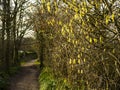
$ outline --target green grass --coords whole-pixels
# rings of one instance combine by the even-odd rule
[[[43,68],[43,69],[39,77],[40,86],[40,90],[71,90],[69,89],[70,87],[70,86],[66,79],[64,78],[55,78],[53,72],[52,74],[52,70],[50,68],[47,67]]]
[[[38,61],[36,58],[35,63],[35,65],[40,65],[39,59]]]
[[[34,65],[38,68],[36,69],[40,70],[40,64],[39,60],[36,59],[34,63]]]
[[[25,63],[25,61],[22,61],[21,64],[22,67]]]
[[[43,69],[39,77],[40,86],[40,90],[48,90],[53,86],[54,86],[53,82],[55,82],[53,75],[51,74],[51,70],[50,69],[46,67],[46,68]]]

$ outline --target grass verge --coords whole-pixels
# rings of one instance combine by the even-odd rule
[[[66,79],[64,78],[58,78],[54,77],[54,74],[53,74],[51,69],[47,67],[43,68],[43,70],[41,72],[40,76],[39,77],[40,89],[38,90],[71,90],[70,87],[70,86]]]

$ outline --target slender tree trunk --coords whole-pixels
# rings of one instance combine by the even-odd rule
[[[6,12],[7,10],[6,15],[7,13],[6,18],[6,35],[7,33],[6,38],[6,56],[5,54],[6,58],[5,60],[6,66],[6,71],[9,72],[10,62],[10,25],[11,27],[10,18],[10,0],[7,0],[6,7]]]
[[[13,56],[13,60],[15,65],[17,65],[18,54],[17,53],[17,46],[16,33],[16,13],[13,20],[13,39],[14,43],[13,46],[14,44]]]
[[[40,63],[40,68],[43,68],[44,64],[43,62],[44,60],[44,39],[42,34],[41,33],[40,42],[41,42],[40,47],[40,61],[41,65]]]
[[[19,65],[19,61],[18,58],[19,60],[18,55],[18,50],[16,46],[15,45],[14,52],[14,63],[15,65]]]
[[[19,56],[18,52],[19,48],[19,45],[17,41],[15,41],[14,50],[14,59],[13,57],[14,61],[15,66],[16,65],[20,65]]]
[[[2,31],[2,39],[1,37],[2,41],[2,65],[4,66],[5,53],[4,47],[5,49],[4,45],[5,46],[4,38],[5,39],[4,37],[5,33],[4,29],[5,31],[5,22],[3,22],[3,24],[2,28],[3,26]]]
[[[2,38],[1,39],[2,43],[2,47],[1,45],[2,49],[2,64],[4,69],[5,61],[5,30],[6,26],[5,28],[6,24],[5,22],[6,20],[5,21],[6,15],[6,8],[5,3],[6,5],[6,0],[4,0],[3,3],[3,12],[2,25]]]

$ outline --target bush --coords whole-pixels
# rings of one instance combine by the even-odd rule
[[[3,71],[4,72],[0,72],[0,90],[6,90],[6,89],[9,84],[9,80],[10,76],[11,76],[17,73],[19,71],[17,70],[21,68],[18,66],[13,66],[15,67],[10,67],[10,70],[8,75],[7,73]]]
[[[4,72],[0,72],[0,90],[3,90],[7,88],[5,87],[7,87],[9,83],[8,84],[9,75]]]

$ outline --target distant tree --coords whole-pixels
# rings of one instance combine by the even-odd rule
[[[3,67],[6,68],[6,71],[9,71],[9,66],[10,68],[11,64],[14,64],[19,65],[20,62],[18,58],[18,50],[19,50],[22,39],[24,36],[26,32],[30,26],[29,21],[27,17],[27,13],[26,12],[28,7],[29,9],[29,4],[27,6],[28,0],[20,0],[22,1],[16,0],[1,0],[0,3],[0,7],[1,5],[0,9],[1,13],[0,12],[0,16],[1,32],[0,30],[1,38],[1,44],[2,56],[1,54],[2,59]]]

